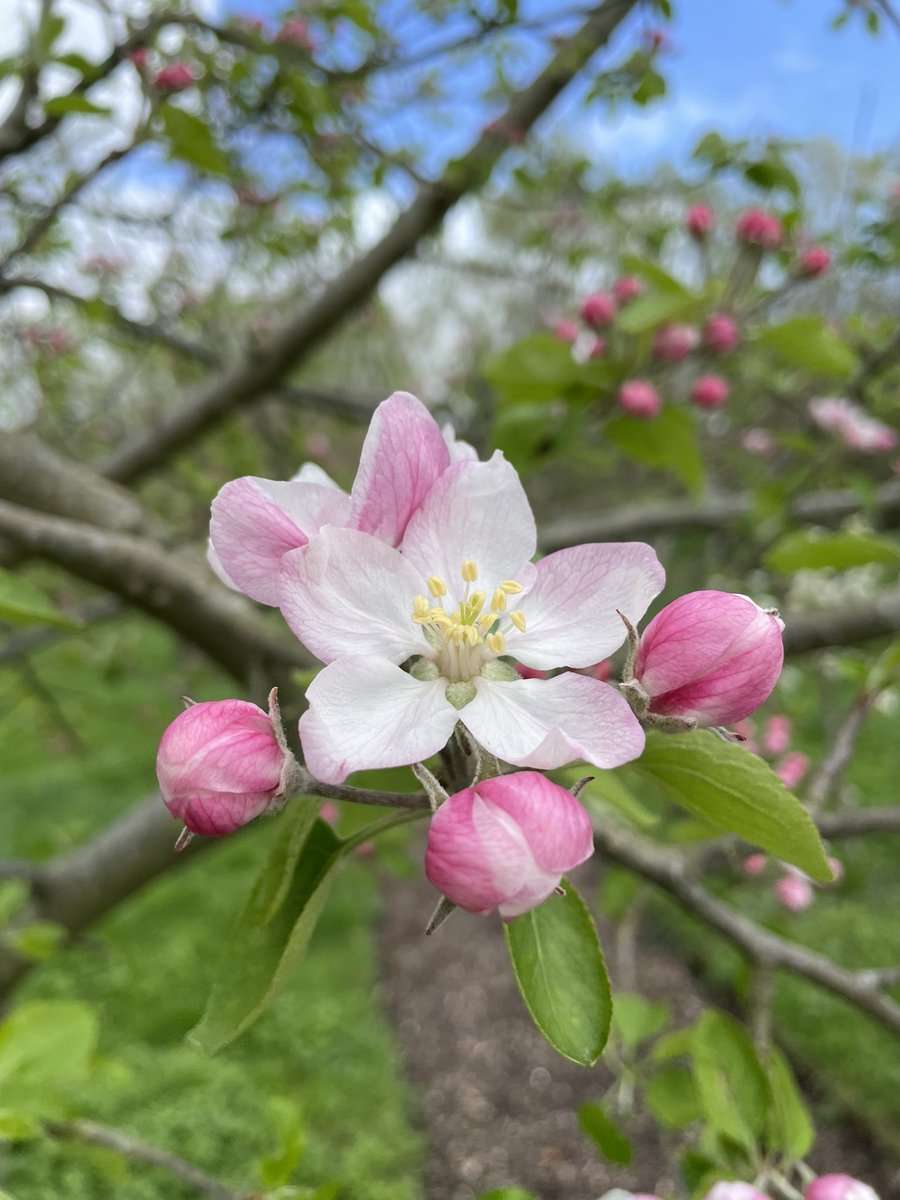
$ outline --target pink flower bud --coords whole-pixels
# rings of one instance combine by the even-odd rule
[[[740,338],[738,327],[736,321],[725,313],[712,313],[706,321],[703,332],[703,342],[707,349],[716,354],[724,354],[732,350],[738,345]]]
[[[863,1182],[844,1174],[832,1174],[818,1177],[808,1185],[805,1194],[805,1200],[880,1200],[872,1187]]]
[[[551,323],[550,330],[557,339],[568,344],[573,344],[578,339],[579,333],[579,329],[575,322],[565,319],[561,319]]]
[[[715,224],[715,216],[712,209],[704,204],[695,204],[688,209],[684,221],[685,228],[692,237],[699,241],[705,240],[712,231]]]
[[[769,717],[766,723],[763,739],[763,747],[766,753],[774,756],[784,753],[789,747],[792,728],[791,720],[787,716],[778,714]]]
[[[155,76],[153,82],[156,89],[161,92],[172,93],[179,92],[191,87],[195,82],[195,76],[193,68],[189,64],[182,62],[177,62],[162,68]]]
[[[163,799],[173,816],[181,819],[191,832],[207,836],[220,836],[231,833],[270,808],[285,793],[295,761],[284,744],[274,691],[270,698],[271,716],[252,703],[234,699],[194,704],[181,713],[164,732],[158,751],[156,768]]]
[[[694,327],[682,324],[672,324],[663,327],[656,333],[652,346],[652,352],[660,360],[671,363],[682,361],[699,345],[700,335]]]
[[[769,696],[779,676],[783,662],[782,623],[776,614],[762,609],[746,596],[704,589],[680,597],[655,616],[642,635],[634,664],[634,676],[649,696],[649,713],[691,719],[701,726],[728,725],[753,713]]]
[[[591,345],[588,356],[590,360],[595,360],[605,356],[607,348],[607,342],[601,337],[596,337]]]
[[[844,398],[826,397],[811,401],[808,407],[813,422],[821,428],[838,436],[848,448],[865,453],[889,452],[896,446],[897,436],[894,430],[869,414],[859,406]]]
[[[742,1181],[722,1181],[714,1185],[707,1194],[705,1200],[771,1200],[766,1194],[761,1192],[750,1184]]]
[[[807,773],[810,765],[810,758],[801,752],[793,752],[785,757],[775,768],[775,772],[786,788],[793,789],[800,783]]]
[[[780,905],[791,912],[799,912],[805,910],[813,903],[814,897],[813,887],[808,879],[796,875],[788,874],[779,879],[775,884],[774,891]]]
[[[572,794],[537,772],[523,771],[486,780],[450,796],[434,814],[429,829],[424,871],[431,883],[459,907],[482,915],[496,908],[506,921],[536,907],[554,891],[564,874],[589,858],[593,852],[593,830],[587,812]]]
[[[316,45],[309,28],[308,22],[301,19],[289,19],[284,22],[275,37],[275,41],[284,44],[291,44],[308,52],[312,52]]]
[[[767,856],[761,853],[754,853],[747,856],[744,860],[742,865],[742,869],[745,875],[752,878],[757,876],[765,870],[768,861]]]
[[[624,276],[615,281],[613,288],[613,295],[615,302],[619,305],[625,305],[645,292],[644,284],[637,278],[633,276]]]
[[[662,405],[659,395],[655,387],[649,381],[637,379],[627,381],[621,385],[618,394],[618,404],[627,413],[633,416],[648,419],[655,418],[660,412]]]
[[[751,428],[742,432],[740,439],[743,449],[749,453],[764,456],[769,456],[773,454],[776,448],[775,444],[770,434],[765,430],[758,428]]]
[[[729,395],[729,386],[726,380],[720,376],[709,375],[700,377],[695,383],[691,395],[693,402],[700,407],[710,409],[719,408],[725,404]]]
[[[829,856],[826,860],[833,877],[831,883],[836,884],[841,882],[845,875],[845,869],[842,862],[833,856]]]
[[[738,240],[749,246],[760,247],[765,250],[776,250],[781,246],[784,236],[784,231],[781,221],[776,217],[756,208],[751,208],[741,215],[736,224],[736,233]]]
[[[143,70],[147,64],[149,56],[149,52],[147,48],[143,47],[138,47],[129,53],[128,57],[138,70]]]
[[[549,676],[547,671],[529,667],[517,662],[514,667],[522,679],[545,679]]]
[[[819,276],[827,272],[831,265],[831,254],[825,247],[812,247],[801,254],[798,263],[798,272],[802,277],[810,278]]]
[[[580,307],[580,314],[584,322],[589,326],[595,329],[605,328],[613,322],[616,312],[616,304],[613,296],[607,293],[594,293],[585,298]]]

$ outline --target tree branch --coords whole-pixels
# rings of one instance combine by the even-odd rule
[[[156,427],[126,442],[104,465],[104,474],[119,481],[132,481],[161,466],[170,456],[239,407],[256,400],[275,386],[338,326],[347,315],[369,298],[385,274],[439,226],[447,212],[467,193],[481,186],[509,145],[499,133],[485,132],[466,156],[451,166],[441,180],[421,188],[414,202],[376,245],[331,282],[317,299],[290,319],[264,349],[251,350],[244,358],[184,397]],[[533,83],[513,99],[503,119],[505,125],[527,132],[635,6],[638,0],[606,0],[587,20],[578,33],[564,40],[554,58]]]
[[[797,655],[836,646],[853,645],[870,640],[897,634],[900,630],[900,593],[895,592],[881,596],[870,604],[844,609],[807,612],[798,615],[784,614],[785,626],[783,638],[786,654]]]

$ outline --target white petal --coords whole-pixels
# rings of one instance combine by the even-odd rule
[[[345,658],[332,663],[317,676],[307,691],[310,707],[300,720],[299,728],[306,764],[317,779],[337,784],[355,770],[388,768],[421,761],[443,749],[452,734],[459,714],[446,702],[446,680],[419,681],[384,659],[373,657]]]
[[[526,617],[526,633],[510,635],[509,652],[526,665],[540,670],[563,666],[583,668],[592,665],[614,652],[624,642],[626,631],[617,609],[636,625],[655,596],[662,590],[666,575],[652,548],[641,542],[581,545],[561,550],[537,562],[536,579],[526,596],[517,605]]]
[[[415,654],[427,654],[430,649],[412,615],[415,596],[424,590],[423,582],[398,551],[370,535],[355,530],[327,527],[304,548],[287,554],[282,561],[279,605],[290,628],[309,650],[327,664],[340,656],[376,654],[397,663]]]
[[[548,680],[535,679],[504,682],[476,679],[476,697],[460,711],[460,718],[478,742],[499,758],[516,765],[548,770],[582,759],[602,769],[618,766],[639,756],[644,746],[644,732],[625,701],[613,687],[582,675],[567,672]]]
[[[536,529],[530,506],[517,474],[499,451],[486,463],[464,461],[451,466],[434,485],[422,506],[411,520],[401,547],[404,554],[425,576],[438,575],[447,583],[452,599],[462,595],[461,567],[465,560],[474,560],[478,569],[478,588],[487,592],[488,603],[493,589],[503,580],[516,579],[526,587],[533,577],[534,570],[529,561],[536,550]]]
[[[325,470],[317,464],[312,462],[304,462],[291,478],[292,481],[315,483],[332,488],[343,493],[343,490]]]

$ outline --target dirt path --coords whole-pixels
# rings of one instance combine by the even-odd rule
[[[419,1111],[430,1146],[426,1200],[471,1200],[487,1190],[515,1184],[530,1190],[541,1200],[595,1200],[613,1185],[642,1192],[675,1193],[676,1183],[666,1165],[672,1157],[657,1127],[648,1119],[638,1119],[627,1129],[635,1151],[631,1168],[609,1167],[578,1128],[577,1108],[584,1103],[598,1100],[612,1079],[604,1065],[586,1071],[558,1057],[536,1032],[525,1010],[509,968],[500,921],[456,914],[430,939],[421,934],[436,897],[426,882],[385,883],[385,912],[381,927],[385,1001],[399,1035],[408,1077],[419,1096]],[[636,960],[637,990],[652,999],[667,999],[680,1026],[694,1020],[704,1003],[700,988],[686,967],[657,947],[641,945]],[[900,1195],[897,1167],[876,1160],[856,1131],[838,1128],[821,1130],[812,1164],[820,1171],[843,1171],[866,1179],[881,1190],[882,1200]],[[601,931],[607,950],[612,944],[611,930]]]

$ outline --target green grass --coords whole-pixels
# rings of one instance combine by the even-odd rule
[[[298,976],[260,1021],[220,1055],[207,1059],[183,1040],[202,1011],[211,976],[226,946],[229,922],[278,828],[275,818],[151,885],[70,948],[33,973],[18,998],[76,998],[96,1006],[102,1020],[101,1066],[81,1095],[79,1115],[112,1125],[177,1154],[239,1188],[259,1187],[256,1160],[279,1149],[266,1111],[270,1096],[287,1097],[301,1109],[308,1143],[295,1180],[309,1185],[335,1181],[354,1200],[410,1200],[419,1193],[422,1142],[410,1125],[410,1098],[400,1077],[392,1035],[378,1002],[378,968],[371,929],[379,907],[374,878],[362,863],[353,863],[339,880]],[[210,674],[200,659],[185,658],[164,634],[141,619],[130,619],[44,652],[34,661],[42,679],[53,689],[85,750],[72,755],[69,736],[33,698],[4,706],[0,744],[10,798],[0,815],[0,837],[6,853],[40,857],[77,842],[151,790],[156,742],[183,692],[207,698],[229,694],[229,681]],[[126,1164],[112,1152],[47,1142],[22,1144],[10,1153],[4,1187],[22,1200],[64,1195],[71,1200],[184,1200],[197,1194],[151,1166]],[[0,693],[8,701],[22,690],[11,671],[0,676]]]

